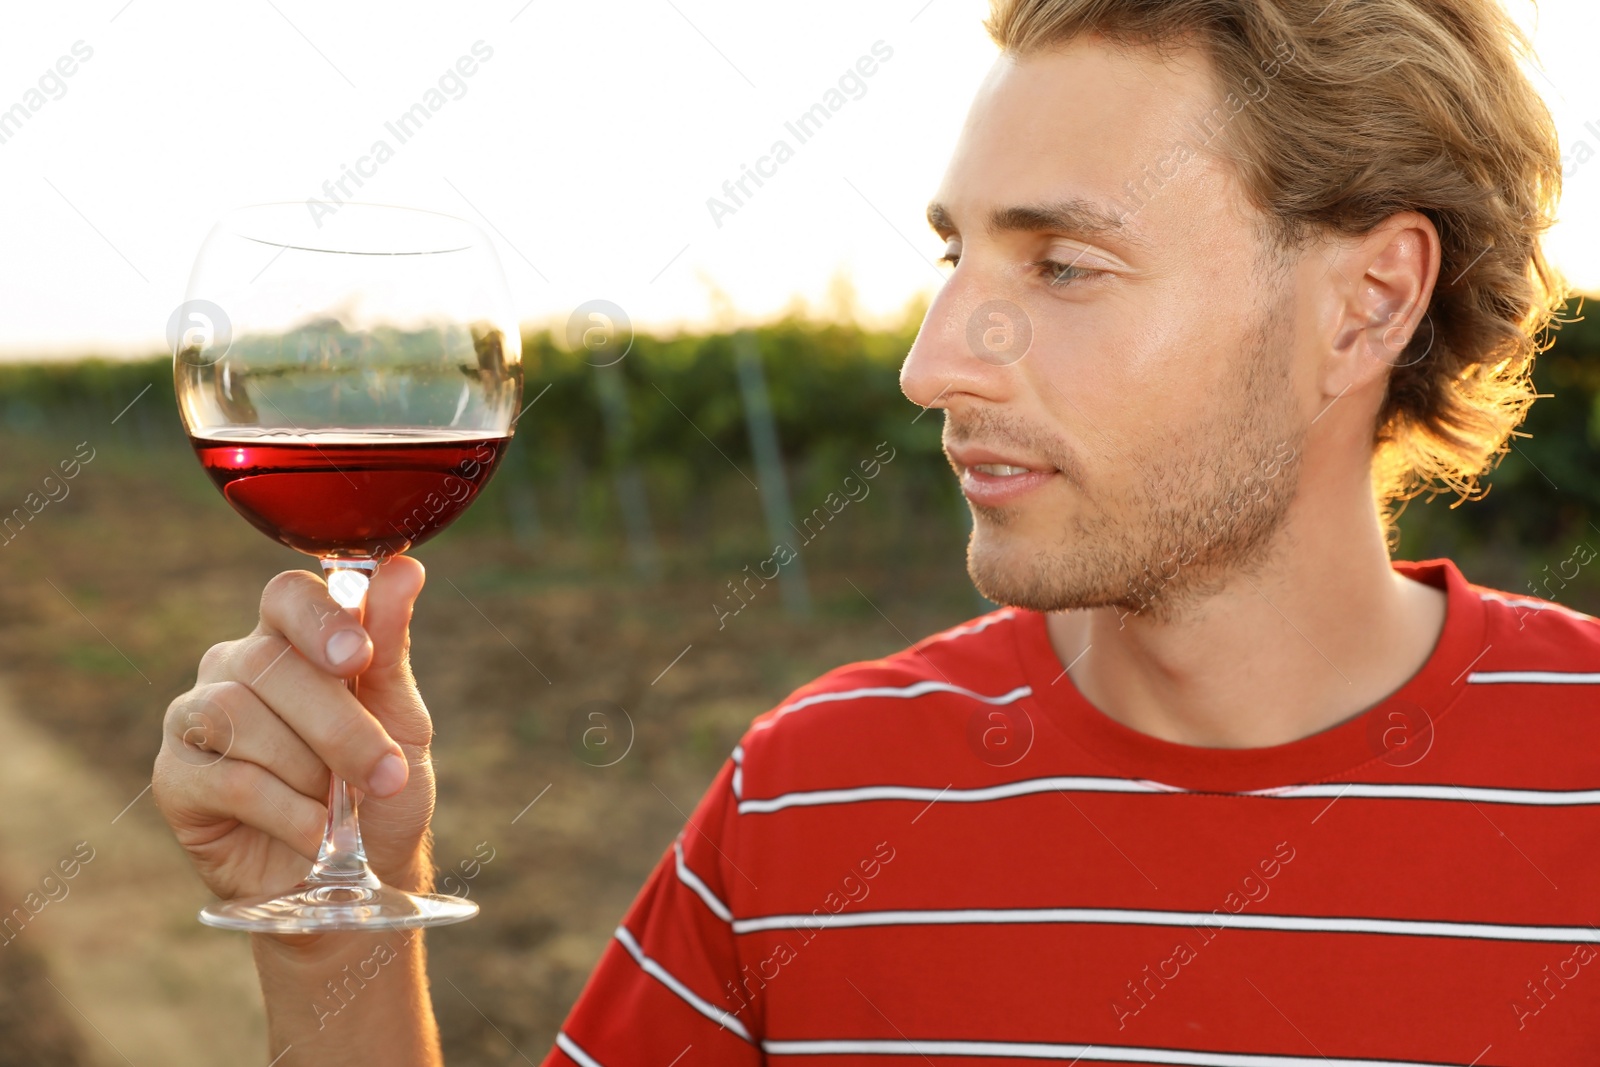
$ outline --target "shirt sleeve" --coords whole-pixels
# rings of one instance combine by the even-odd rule
[[[741,877],[735,861],[739,749],[721,770],[670,847],[664,853],[615,932],[563,1026],[542,1067],[630,1067],[641,1064],[667,1067],[692,1048],[680,1067],[696,1063],[756,1065],[764,1062],[755,1023],[737,995],[740,971],[727,889],[730,879]]]

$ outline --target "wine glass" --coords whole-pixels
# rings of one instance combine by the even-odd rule
[[[385,558],[419,544],[451,523],[478,494],[506,450],[518,412],[522,386],[520,334],[499,261],[485,233],[463,220],[428,211],[372,204],[257,204],[228,214],[212,229],[198,253],[185,301],[170,321],[178,408],[199,460],[232,507],[266,535],[320,560],[333,599],[361,616],[370,577]],[[471,918],[478,905],[460,897],[408,893],[382,884],[367,865],[357,819],[358,793],[335,774],[330,784],[327,824],[317,860],[303,882],[278,896],[217,902],[201,911],[201,922],[218,927],[283,933],[441,925]]]

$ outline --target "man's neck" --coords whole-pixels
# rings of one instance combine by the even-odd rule
[[[1050,614],[1049,639],[1080,693],[1104,714],[1130,728],[1167,741],[1203,747],[1250,748],[1283,744],[1323,731],[1381,702],[1421,669],[1437,643],[1446,615],[1446,593],[1394,572],[1376,523],[1340,530],[1336,523],[1303,522],[1299,529],[1283,528],[1265,564],[1250,575],[1232,574],[1222,590],[1165,621],[1109,607]]]

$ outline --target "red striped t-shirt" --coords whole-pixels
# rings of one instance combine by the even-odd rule
[[[1158,740],[1112,721],[1074,690],[1038,612],[1002,608],[888,657],[831,670],[755,720],[622,921],[545,1062],[560,1067],[668,1067],[769,1063],[801,1067],[1060,1063],[1287,1067],[1451,1065],[1559,1067],[1600,1062],[1600,620],[1551,603],[1471,586],[1448,559],[1394,566],[1448,592],[1445,627],[1427,664],[1384,703],[1321,733],[1267,749],[1204,749]]]

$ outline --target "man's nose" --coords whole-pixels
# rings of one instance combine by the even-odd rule
[[[900,371],[902,393],[920,407],[945,407],[952,396],[965,394],[993,401],[1004,400],[1015,380],[1011,369],[1033,345],[1033,322],[1026,310],[991,287],[958,280],[959,268],[931,305]]]

